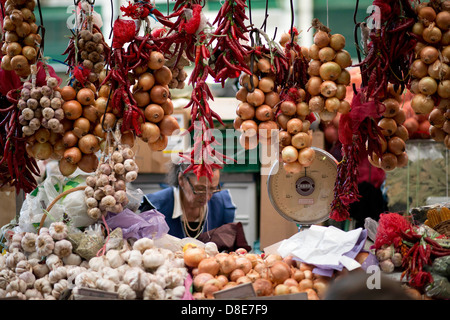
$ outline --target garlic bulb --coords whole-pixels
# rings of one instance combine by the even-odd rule
[[[162,265],[165,261],[165,257],[164,256],[160,251],[155,248],[151,249],[148,249],[143,253],[142,258],[144,267],[148,269],[155,269]]]
[[[79,255],[72,253],[71,252],[68,256],[64,257],[63,256],[63,261],[65,265],[69,265],[78,266],[81,264],[82,260],[82,259]]]
[[[34,284],[34,288],[43,294],[51,294],[52,290],[52,287],[48,279],[48,277],[42,277],[44,278],[37,279]]]
[[[98,257],[94,257],[89,260],[89,268],[93,270],[94,271],[100,271],[105,267],[109,267],[109,262],[106,258],[105,256],[100,256]]]
[[[125,284],[120,284],[117,291],[119,299],[128,300],[132,300],[136,299],[137,296],[136,293],[129,285]]]
[[[72,243],[69,241],[65,239],[60,240],[55,242],[54,252],[57,256],[61,258],[68,257],[72,252]]]
[[[19,275],[27,271],[33,270],[32,269],[32,267],[29,261],[30,260],[20,260],[16,265],[15,270],[14,270],[17,275]]]
[[[62,266],[63,264],[62,260],[55,254],[50,254],[46,259],[46,264],[50,270],[53,270],[57,268]]]
[[[40,292],[36,289],[28,289],[25,293],[27,300],[42,300],[44,298],[41,292]]]
[[[107,267],[102,270],[102,275],[103,279],[111,280],[112,281],[116,284],[119,284],[121,281],[122,277],[120,272],[118,269],[110,268],[112,267]]]
[[[49,282],[52,284],[54,284],[63,279],[67,277],[67,271],[64,265],[53,270],[52,269],[48,275]]]
[[[96,285],[98,289],[103,290],[109,292],[115,292],[115,290],[116,284],[111,280],[102,278],[98,278],[96,282]]]
[[[61,295],[69,286],[69,282],[65,279],[61,279],[56,283],[54,284],[53,289],[51,294],[57,299],[59,299]]]
[[[10,282],[6,288],[6,291],[10,292],[15,291],[23,293],[27,290],[27,284],[24,280],[17,278]]]
[[[46,256],[50,255],[53,251],[55,245],[54,241],[52,237],[49,233],[42,233],[37,237],[36,242],[36,252],[41,256]]]
[[[142,239],[138,239],[133,245],[133,249],[135,250],[139,250],[143,254],[146,250],[154,247],[154,243],[152,239],[148,238],[140,238]]]
[[[33,273],[38,279],[43,277],[49,273],[50,271],[49,267],[44,263],[38,263],[32,267]]]
[[[216,243],[212,242],[207,242],[204,247],[205,251],[208,256],[214,256],[219,253],[218,248]]]
[[[14,270],[18,262],[22,260],[26,260],[26,256],[21,252],[17,251],[15,252],[8,252],[6,255],[6,259],[5,263],[8,268],[12,270]]]
[[[112,268],[116,268],[120,266],[125,262],[120,253],[118,250],[112,249],[113,250],[109,250],[106,254],[106,257],[109,263],[109,264]]]
[[[185,287],[183,286],[178,286],[172,289],[166,289],[166,296],[165,298],[169,300],[181,300],[183,297],[185,293]]]
[[[130,253],[129,254],[127,258],[127,262],[129,266],[134,267],[141,267],[142,265],[143,258],[141,252],[138,250],[129,250],[131,251],[126,251]]]
[[[61,240],[67,237],[68,231],[67,225],[63,222],[52,222],[49,227],[49,233],[55,241],[56,240]]]
[[[143,299],[146,300],[161,300],[165,299],[165,291],[162,287],[157,284],[153,282],[146,287],[143,293]]]
[[[28,232],[27,231],[23,237],[22,236],[21,245],[22,247],[25,252],[31,252],[29,253],[36,251],[36,247],[35,243],[36,243],[37,234]]]
[[[5,269],[4,269],[0,271],[0,289],[6,289],[10,282],[16,279],[17,278],[15,273],[13,271]]]
[[[14,233],[14,234],[11,239],[11,242],[18,242],[20,243],[25,233]]]
[[[145,272],[141,269],[136,267],[131,267],[123,276],[123,281],[124,283],[129,285],[132,289],[138,292],[140,292],[144,290],[146,286],[150,283],[150,279],[149,274]]]
[[[77,275],[75,279],[75,286],[80,287],[92,288],[96,288],[96,282],[99,277],[99,273],[92,271],[86,271]]]
[[[34,274],[30,271],[25,271],[27,272],[24,272],[19,275],[19,279],[23,280],[26,284],[27,285],[27,289],[33,288],[36,278]]]
[[[14,241],[16,242],[11,242],[8,247],[8,251],[11,253],[19,251],[20,252],[22,251],[22,247],[21,242]]]

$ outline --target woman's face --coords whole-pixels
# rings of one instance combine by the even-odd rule
[[[217,190],[219,184],[220,178],[220,170],[213,170],[213,176],[210,182],[206,176],[201,176],[198,180],[195,175],[188,174],[183,176],[180,172],[178,178],[180,187],[183,191],[187,204],[191,207],[201,207],[205,205],[211,198],[213,194],[212,190]]]

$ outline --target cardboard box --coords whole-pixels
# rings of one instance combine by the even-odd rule
[[[180,109],[174,109],[172,116],[176,117],[180,127],[180,134],[175,134],[169,137],[168,147],[162,151],[152,151],[147,143],[138,138],[135,143],[134,150],[136,155],[135,160],[139,168],[139,173],[168,173],[168,165],[174,156],[175,159],[179,152],[188,150],[190,146],[190,135],[180,135],[188,128],[190,119],[190,109],[178,108]]]
[[[0,189],[0,201],[1,205],[0,214],[0,226],[3,226],[9,223],[15,218],[16,214],[16,196],[15,189],[13,188],[2,188],[4,189]]]

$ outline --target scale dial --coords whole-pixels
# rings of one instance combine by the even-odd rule
[[[316,153],[316,157],[313,163],[308,167],[303,169],[301,173],[291,174],[286,172],[278,161],[274,163],[268,176],[267,185],[269,197],[272,204],[278,213],[288,220],[301,224],[309,225],[319,223],[328,219],[331,208],[331,203],[334,198],[334,187],[337,176],[337,161],[331,154],[319,148],[313,147]]]

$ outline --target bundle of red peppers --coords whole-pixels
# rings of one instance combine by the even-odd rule
[[[337,221],[343,221],[349,219],[349,205],[360,198],[357,181],[358,169],[361,159],[375,153],[378,157],[382,157],[380,136],[380,129],[377,124],[385,109],[384,105],[381,103],[387,96],[389,84],[404,88],[410,83],[409,68],[414,56],[414,48],[417,40],[412,36],[411,27],[418,20],[409,0],[376,0],[372,2],[376,9],[371,16],[371,21],[375,23],[368,30],[368,39],[363,39],[366,55],[363,61],[356,65],[361,68],[362,84],[359,89],[354,88],[355,94],[351,104],[351,111],[347,114],[341,116],[340,121],[339,139],[342,144],[342,160],[338,165],[338,176],[335,183],[334,192],[334,199],[331,206],[330,218]]]
[[[445,256],[450,255],[450,249],[444,247],[425,233],[423,234],[419,233],[417,227],[412,224],[404,217],[397,213],[381,214],[378,224],[376,240],[372,248],[376,250],[383,248],[385,246],[393,246],[395,251],[401,253],[403,257],[402,266],[403,271],[401,277],[408,280],[409,285],[419,290],[423,290],[428,284],[433,282],[433,278],[430,272],[428,271],[434,259]]]

